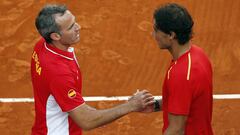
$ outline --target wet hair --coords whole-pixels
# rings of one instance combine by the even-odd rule
[[[50,36],[51,33],[59,33],[60,35],[60,28],[55,21],[55,15],[58,14],[63,15],[67,9],[65,5],[58,5],[52,4],[54,5],[48,5],[44,6],[40,12],[39,13],[35,21],[35,25],[37,29],[41,36],[45,39],[47,43],[51,43],[52,41],[51,37]]]
[[[188,12],[185,8],[177,4],[173,3],[168,3],[156,9],[153,16],[155,20],[155,26],[154,26],[156,30],[159,30],[170,35],[172,31],[173,32],[176,34],[176,37],[175,37],[180,45],[182,45],[188,42],[192,37],[192,28],[194,24],[192,18]]]

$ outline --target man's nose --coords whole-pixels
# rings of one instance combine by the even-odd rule
[[[78,31],[82,28],[81,27],[77,22],[76,24],[76,31]]]

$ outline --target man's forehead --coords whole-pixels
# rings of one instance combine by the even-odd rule
[[[69,23],[73,20],[74,16],[72,14],[69,10],[66,10],[64,14],[56,14],[55,16],[55,20],[58,25],[60,25],[61,28],[61,26],[64,27],[64,26],[61,25],[69,25],[71,25],[67,23]],[[65,26],[66,27],[68,26]]]
[[[64,14],[59,13],[54,15],[55,16],[55,20],[58,21],[63,21],[63,20],[71,18],[73,16],[72,13],[68,10],[67,9],[64,13]]]

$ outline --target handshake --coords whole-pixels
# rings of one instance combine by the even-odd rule
[[[134,95],[130,98],[128,100],[129,107],[133,110],[131,111],[137,112],[141,112],[148,113],[158,111],[160,111],[160,102],[158,100],[154,100],[154,99],[153,95],[146,90],[142,90],[142,91],[137,90],[137,92],[133,94]]]

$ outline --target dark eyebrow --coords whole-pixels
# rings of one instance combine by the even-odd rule
[[[75,22],[67,29],[69,30],[74,26]]]

